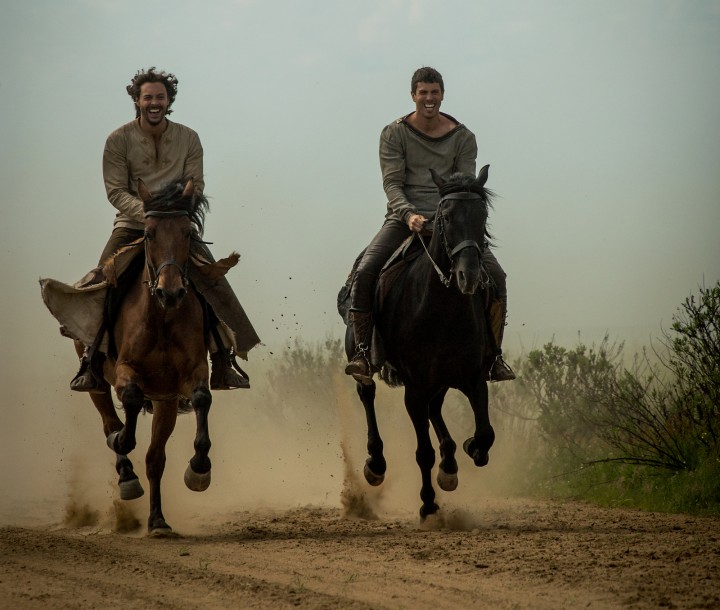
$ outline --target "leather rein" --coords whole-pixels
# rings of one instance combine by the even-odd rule
[[[464,240],[451,249],[448,244],[444,229],[444,224],[441,212],[443,203],[448,200],[464,200],[481,199],[480,195],[470,192],[458,192],[456,193],[450,193],[442,197],[437,209],[434,220],[440,235],[441,242],[446,253],[451,262],[451,268],[447,277],[432,257],[420,234],[416,234],[421,243],[441,282],[447,288],[450,286],[454,272],[455,262],[455,257],[458,253],[467,248],[475,248],[478,252],[479,257],[482,253],[482,249],[476,240]],[[489,281],[489,277],[482,282],[483,287]],[[487,272],[483,274],[487,277]]]

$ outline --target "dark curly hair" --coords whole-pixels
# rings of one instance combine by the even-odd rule
[[[422,82],[429,83],[438,83],[443,94],[444,92],[444,84],[442,76],[438,71],[430,67],[421,67],[414,72],[411,81],[411,93],[414,94],[418,83]]]
[[[162,71],[157,71],[157,68],[153,66],[145,70],[139,70],[131,81],[131,84],[126,87],[127,92],[133,100],[136,110],[136,118],[140,116],[140,111],[136,103],[139,99],[141,86],[146,83],[151,82],[160,82],[165,86],[168,97],[168,106],[167,113],[168,115],[172,113],[171,107],[177,94],[178,79],[173,74]]]

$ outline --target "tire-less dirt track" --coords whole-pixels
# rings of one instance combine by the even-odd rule
[[[280,512],[254,511],[233,513],[197,534],[167,539],[150,539],[141,534],[123,534],[96,527],[3,528],[0,532],[0,599],[6,608],[247,608],[270,609],[295,608],[508,608],[720,608],[720,521],[715,519],[598,509],[582,504],[503,499],[484,502],[473,516],[457,510],[421,526],[415,518],[343,519],[340,509],[304,507]]]
[[[388,474],[382,486],[369,488],[362,476],[366,439],[364,417],[352,386],[339,381],[335,405],[299,390],[283,403],[261,388],[247,394],[217,393],[211,414],[213,484],[200,495],[184,488],[183,473],[192,451],[194,417],[182,417],[168,445],[168,460],[163,481],[163,510],[179,537],[156,540],[145,535],[149,495],[125,504],[118,501],[113,455],[105,446],[97,414],[85,396],[30,397],[9,413],[2,448],[7,460],[0,503],[0,609],[180,609],[211,608],[399,609],[720,608],[720,519],[602,509],[575,502],[516,499],[507,488],[513,473],[527,467],[526,451],[501,429],[488,466],[477,470],[466,456],[459,458],[459,488],[451,493],[438,491],[439,516],[419,524],[419,474],[414,458],[415,440],[398,392],[379,387],[379,422],[385,434]],[[131,455],[147,492],[143,463],[151,421],[144,416],[139,424],[138,447]],[[465,407],[448,404],[449,425],[459,440],[466,434]],[[63,371],[48,387],[62,387],[73,371]],[[368,507],[378,518],[356,518]]]

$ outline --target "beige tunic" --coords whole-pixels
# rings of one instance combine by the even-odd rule
[[[203,151],[199,137],[195,131],[183,125],[168,120],[168,127],[161,136],[157,150],[153,138],[141,130],[139,120],[135,119],[112,132],[107,138],[103,156],[103,176],[108,199],[117,210],[114,226],[144,230],[143,202],[137,195],[138,179],[142,179],[151,192],[157,191],[177,178],[193,178],[197,189],[202,192],[204,188],[203,169]]]

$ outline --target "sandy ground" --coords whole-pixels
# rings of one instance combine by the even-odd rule
[[[447,608],[720,608],[720,520],[595,508],[581,503],[517,499],[505,485],[523,464],[523,447],[501,428],[488,467],[476,469],[468,458],[460,459],[459,488],[451,493],[438,491],[439,516],[419,523],[419,474],[414,459],[414,437],[398,391],[383,388],[379,393],[379,423],[384,434],[389,470],[383,486],[370,489],[361,476],[365,453],[365,424],[351,384],[336,379],[335,397],[327,397],[327,379],[281,394],[261,385],[246,393],[217,393],[211,413],[213,484],[200,495],[183,487],[183,471],[192,452],[194,417],[183,416],[168,445],[168,462],[163,484],[163,510],[177,537],[156,539],[146,537],[147,496],[131,502],[118,501],[112,455],[104,444],[98,416],[87,399],[64,390],[73,361],[53,378],[17,391],[15,409],[4,411],[1,446],[5,463],[0,508],[0,608],[138,608],[324,608],[442,609]],[[141,479],[150,426],[150,416],[140,419],[137,450],[131,455]],[[448,424],[459,442],[467,436],[467,412],[448,404]]]
[[[6,608],[350,608],[631,608],[720,608],[720,522],[716,520],[593,508],[582,504],[503,499],[483,502],[473,514],[451,510],[422,526],[413,518],[382,518],[368,520],[343,517],[341,509],[304,507],[282,511],[241,511],[202,526],[202,532],[155,540],[139,534],[117,533],[102,526],[8,527],[0,530],[0,598]]]

